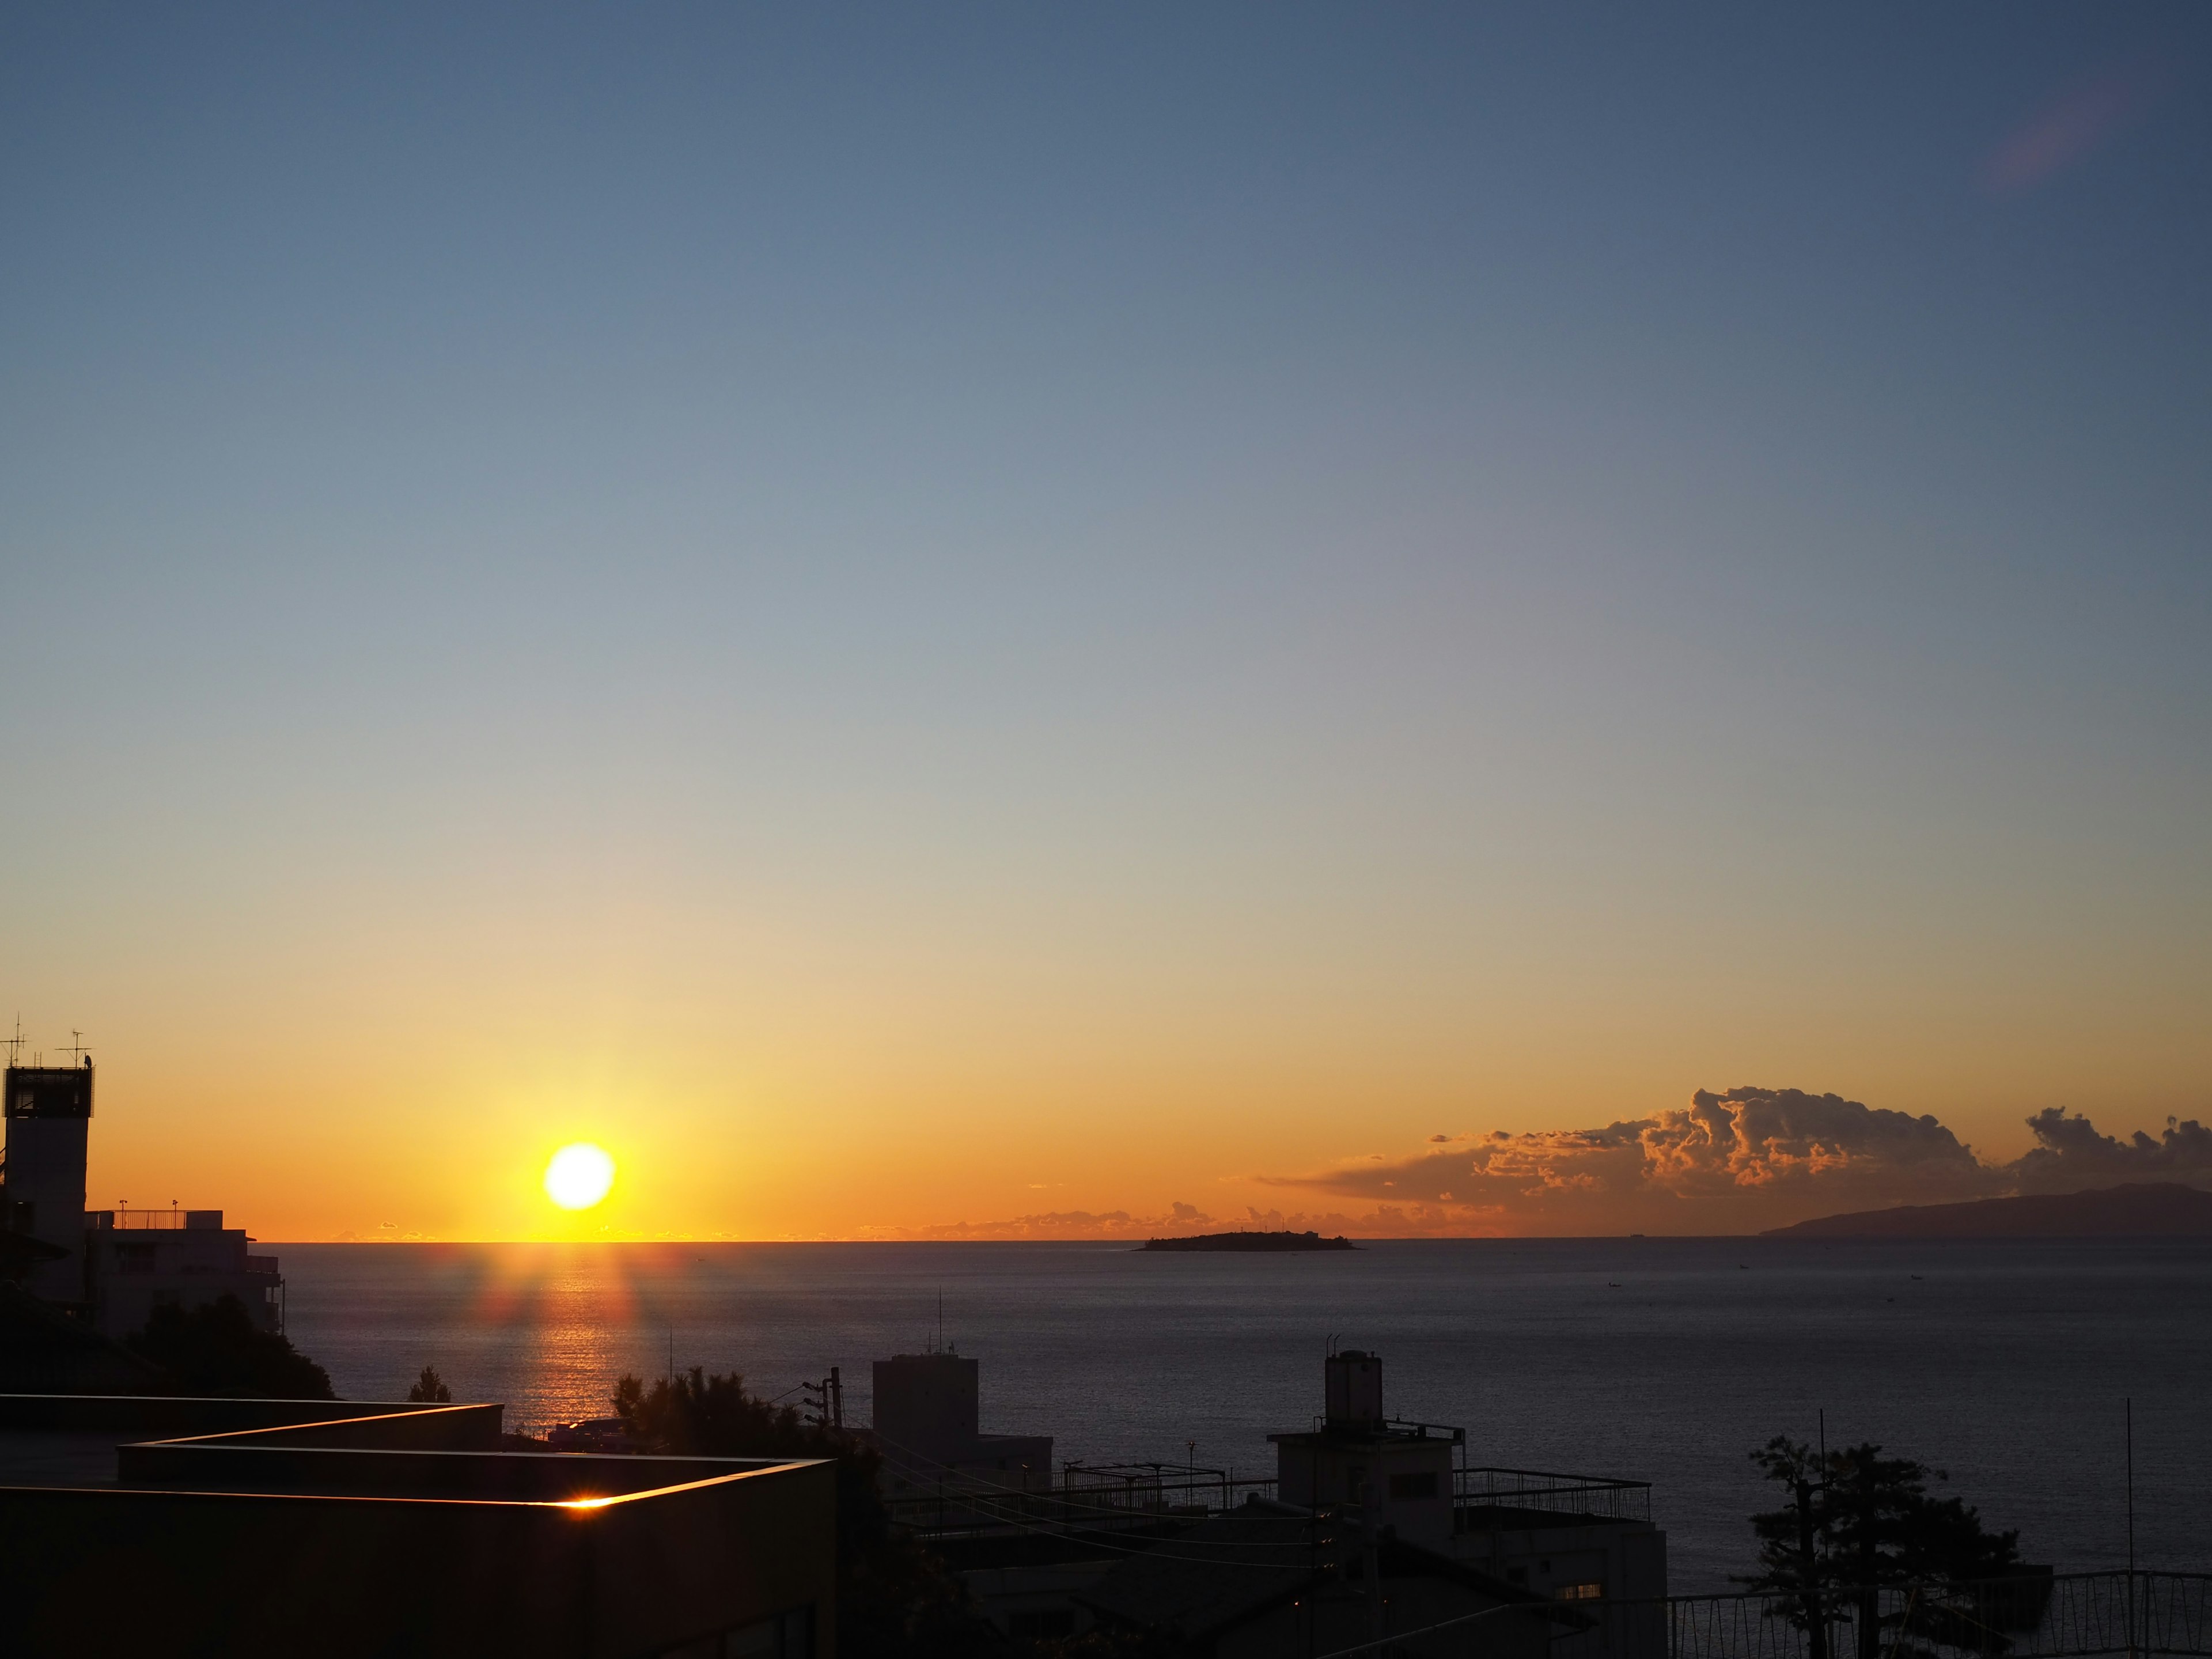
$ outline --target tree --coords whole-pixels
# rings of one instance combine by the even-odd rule
[[[452,1399],[451,1389],[434,1366],[425,1365],[417,1382],[410,1387],[406,1398],[410,1403],[449,1403]]]
[[[325,1370],[297,1351],[283,1334],[261,1329],[235,1297],[228,1294],[188,1311],[172,1306],[156,1306],[143,1331],[127,1338],[125,1346],[161,1369],[167,1389],[184,1395],[329,1400],[336,1398]]]
[[[778,1407],[746,1393],[739,1373],[709,1375],[697,1367],[647,1386],[635,1376],[622,1376],[613,1395],[615,1410],[634,1437],[650,1450],[670,1455],[740,1457],[807,1457],[831,1459],[836,1468],[838,1648],[844,1659],[888,1659],[893,1655],[935,1659],[1000,1651],[1004,1645],[994,1628],[976,1614],[959,1579],[893,1525],[878,1488],[878,1455],[841,1431],[804,1423],[792,1407]]]
[[[1911,1459],[1883,1456],[1881,1446],[1868,1442],[1818,1457],[1808,1446],[1779,1437],[1751,1455],[1768,1478],[1784,1485],[1790,1497],[1784,1508],[1753,1516],[1763,1571],[1744,1583],[1787,1598],[1790,1620],[1808,1632],[1810,1659],[1827,1659],[1826,1623],[1842,1606],[1853,1608],[1858,1659],[1934,1659],[1927,1644],[2001,1654],[2009,1644],[1984,1616],[1987,1591],[1975,1587],[2021,1571],[2016,1532],[1986,1532],[1976,1510],[1956,1498],[1937,1499],[1926,1492],[1928,1480],[1947,1477]],[[1882,1590],[1908,1584],[1913,1590],[1894,1613],[1881,1612]]]
[[[1786,1597],[1790,1621],[1808,1634],[1808,1659],[1827,1659],[1829,1559],[1827,1547],[1825,1472],[1811,1446],[1778,1436],[1750,1455],[1767,1478],[1783,1486],[1789,1495],[1783,1509],[1753,1515],[1752,1523],[1759,1542],[1760,1574],[1741,1581],[1753,1588]]]

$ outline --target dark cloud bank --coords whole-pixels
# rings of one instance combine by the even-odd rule
[[[2170,1122],[2158,1139],[2139,1133],[2126,1140],[2099,1133],[2088,1119],[2053,1107],[2027,1120],[2038,1146],[2010,1164],[1985,1164],[1933,1115],[1916,1117],[1826,1094],[1748,1087],[1695,1093],[1687,1106],[1596,1129],[1438,1139],[1427,1152],[1269,1183],[1371,1201],[1402,1211],[1413,1231],[1530,1233],[1744,1232],[1845,1211],[2035,1193],[2066,1192],[2131,1181],[2171,1181],[2212,1186],[2212,1132],[2196,1121]]]
[[[927,1230],[932,1237],[1129,1237],[1237,1227],[1314,1229],[1367,1237],[1743,1233],[1847,1211],[2166,1180],[2212,1188],[2212,1132],[2195,1120],[2169,1122],[2160,1137],[2104,1135],[2085,1117],[2053,1108],[2026,1120],[2039,1144],[2010,1164],[1985,1164],[1936,1118],[1875,1109],[1830,1094],[1748,1087],[1695,1093],[1686,1107],[1589,1130],[1436,1138],[1427,1152],[1397,1160],[1382,1158],[1306,1176],[1267,1178],[1264,1184],[1309,1194],[1305,1206],[1218,1218],[1180,1201],[1164,1216],[1070,1211]]]

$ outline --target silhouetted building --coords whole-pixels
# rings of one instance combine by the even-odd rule
[[[1417,1423],[1394,1423],[1383,1414],[1380,1357],[1348,1349],[1325,1358],[1324,1416],[1315,1431],[1268,1435],[1278,1451],[1278,1498],[1301,1507],[1359,1506],[1377,1529],[1391,1529],[1401,1539],[1437,1549],[1449,1549],[1453,1536],[1455,1451],[1466,1443],[1463,1429]]]
[[[102,1335],[64,1309],[32,1296],[13,1282],[0,1282],[0,1393],[129,1394],[163,1386],[158,1367]],[[0,1246],[21,1237],[0,1234]]]
[[[1567,1604],[1655,1601],[1668,1594],[1665,1534],[1650,1522],[1648,1482],[1464,1464],[1464,1430],[1389,1419],[1383,1411],[1381,1358],[1351,1349],[1325,1359],[1324,1415],[1311,1431],[1270,1435],[1278,1449],[1278,1496],[1286,1504],[1337,1512],[1376,1539],[1393,1538],[1437,1552],[1514,1589]],[[1607,1606],[1583,1644],[1632,1659],[1664,1653],[1664,1633],[1647,1610]]]
[[[1053,1439],[1051,1436],[988,1435],[980,1432],[980,1363],[949,1349],[873,1362],[872,1425],[868,1436],[883,1456],[886,1496],[896,1500],[975,1494],[1048,1491],[1053,1484]]]
[[[75,1304],[85,1300],[84,1220],[88,1127],[93,1109],[94,1070],[88,1055],[79,1065],[65,1067],[9,1066],[4,1073],[5,1184],[0,1214],[8,1231],[37,1239],[63,1252],[33,1267],[21,1282],[31,1293],[52,1303]]]
[[[1411,1659],[1479,1653],[1498,1659],[1545,1659],[1554,1637],[1589,1626],[1588,1616],[1389,1534],[1373,1540],[1343,1518],[1255,1498],[1236,1509],[1191,1525],[1144,1553],[1125,1556],[1077,1600],[1098,1625],[1142,1632],[1161,1650],[1189,1659],[1275,1659],[1285,1654],[1327,1653],[1384,1638],[1403,1638],[1387,1650]]]
[[[1573,1652],[1580,1659],[1665,1659],[1667,1629],[1653,1602],[1667,1595],[1665,1534],[1650,1523],[1648,1482],[1467,1466],[1463,1429],[1392,1419],[1385,1409],[1380,1357],[1352,1349],[1326,1358],[1322,1412],[1310,1429],[1274,1434],[1275,1478],[1255,1480],[1190,1463],[1068,1464],[1051,1493],[939,1505],[931,1544],[962,1573],[986,1615],[1014,1637],[1079,1635],[1098,1623],[1139,1631],[1163,1652],[1198,1656],[1326,1651],[1387,1637],[1407,1656]],[[908,1397],[915,1409],[942,1410],[940,1396]],[[908,1512],[927,1528],[930,1506],[916,1502]]]
[[[250,1254],[251,1240],[242,1229],[225,1228],[221,1210],[157,1211],[91,1211],[85,1215],[84,1248],[88,1300],[96,1328],[112,1337],[143,1329],[155,1307],[167,1305],[188,1310],[228,1295],[236,1297],[263,1330],[282,1331],[283,1283],[276,1256]]]
[[[88,1055],[68,1067],[9,1066],[4,1079],[5,1150],[0,1166],[0,1228],[9,1241],[0,1250],[0,1271],[42,1302],[68,1310],[110,1338],[142,1330],[155,1307],[167,1305],[188,1310],[229,1295],[265,1330],[282,1330],[283,1282],[276,1257],[250,1254],[251,1240],[241,1229],[225,1229],[221,1210],[85,1209],[89,1126],[93,1110],[94,1071]]]
[[[311,1401],[0,1395],[0,1647],[13,1654],[218,1653],[227,1656],[566,1656],[585,1659],[830,1659],[835,1650],[835,1477],[829,1462],[583,1455],[501,1451],[500,1406],[403,1406]]]

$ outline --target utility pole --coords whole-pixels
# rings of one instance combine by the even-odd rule
[[[1370,1641],[1380,1642],[1384,1635],[1378,1540],[1371,1480],[1363,1478],[1358,1492],[1363,1549],[1363,1570],[1366,1583]]]
[[[2136,1613],[2136,1568],[2132,1464],[2132,1397],[2124,1400],[2126,1483],[2125,1488],[2128,1565],[2128,1659],[2137,1659]]]
[[[807,1397],[808,1420],[816,1427],[842,1430],[841,1368],[833,1365],[825,1377],[819,1382],[802,1382],[798,1387]]]

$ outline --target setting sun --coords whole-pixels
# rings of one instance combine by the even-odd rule
[[[617,1166],[608,1152],[591,1143],[576,1143],[559,1148],[549,1162],[544,1177],[544,1190],[555,1204],[568,1210],[586,1210],[603,1200],[611,1188]]]

